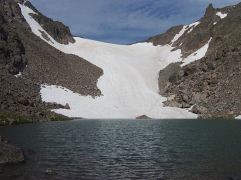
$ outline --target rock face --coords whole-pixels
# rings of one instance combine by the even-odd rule
[[[14,26],[9,26],[13,18],[18,19],[20,19],[20,15],[15,3],[12,3],[8,1],[3,1],[2,4],[0,12],[0,65],[4,65],[9,72],[9,73],[13,74],[17,74],[22,71],[23,71],[27,63],[27,61],[25,55],[25,49],[19,37],[14,28]]]
[[[165,45],[171,43],[172,40],[174,36],[180,32],[183,27],[181,24],[180,26],[176,26],[169,29],[166,33],[158,35],[155,36],[148,39],[147,42],[152,42],[155,46],[160,45]]]
[[[33,34],[29,26],[22,15],[18,3],[24,3],[24,0],[2,0],[0,3],[0,85],[0,125],[43,120],[53,120],[59,118],[65,118],[50,111],[54,107],[59,107],[59,105],[48,104],[41,101],[40,94],[40,88],[41,84],[51,84],[63,86],[73,91],[84,95],[99,96],[101,93],[96,84],[98,79],[103,73],[101,69],[83,59],[76,56],[63,53],[49,45]],[[68,27],[64,26],[62,23],[56,22],[44,16],[39,12],[27,0],[26,4],[39,14],[33,16],[36,20],[40,22],[44,29],[58,42],[64,44],[73,43],[74,39],[71,34]],[[69,109],[68,104],[63,108]]]
[[[165,105],[186,108],[194,107],[191,110],[204,118],[219,117],[224,117],[233,118],[241,114],[241,85],[240,81],[241,75],[241,44],[240,40],[241,24],[241,4],[237,4],[239,5],[227,7],[220,9],[214,9],[212,5],[208,7],[203,18],[200,19],[200,24],[193,29],[191,33],[185,33],[172,45],[175,47],[181,49],[184,58],[199,49],[212,37],[212,39],[207,53],[205,57],[181,68],[174,65],[168,66],[167,68],[160,72],[159,82],[160,92],[168,97],[169,97]],[[222,13],[228,15],[224,18],[220,18],[216,13]],[[154,44],[158,40],[154,40]],[[174,74],[174,78],[170,79]],[[161,35],[162,37],[166,35]]]
[[[0,165],[3,164],[10,164],[23,162],[25,160],[24,155],[22,150],[18,148],[13,145],[9,144],[7,141],[2,139],[2,137],[0,137]]]

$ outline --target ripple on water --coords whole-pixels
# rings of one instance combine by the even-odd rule
[[[241,145],[240,141],[241,137],[241,122],[235,121],[210,121],[188,120],[128,120],[119,121],[103,120],[79,120],[81,121],[63,122],[58,122],[17,126],[13,127],[0,127],[0,134],[6,136],[13,142],[26,149],[28,158],[27,163],[13,166],[8,166],[0,167],[0,179],[54,179],[58,180],[98,179],[227,179],[232,176],[237,177],[241,175]]]

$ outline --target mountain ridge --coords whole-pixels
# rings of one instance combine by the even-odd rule
[[[205,118],[216,117],[226,117],[235,118],[241,114],[241,105],[234,100],[241,98],[239,81],[240,73],[236,71],[241,65],[238,51],[240,44],[236,38],[239,31],[239,26],[234,26],[235,22],[239,22],[241,4],[216,9],[209,5],[204,16],[198,21],[189,25],[182,25],[171,28],[166,33],[149,38],[146,43],[139,43],[128,46],[97,42],[73,37],[68,27],[43,15],[29,1],[17,0],[5,1],[0,2],[0,22],[1,20],[0,42],[5,60],[0,63],[1,73],[1,83],[5,85],[0,90],[1,113],[10,114],[14,111],[23,116],[29,116],[33,120],[50,119],[58,114],[74,117],[78,116],[88,118],[134,118],[139,117],[162,118],[193,118],[197,116]],[[14,55],[8,55],[12,48]],[[5,34],[11,34],[12,39]],[[158,87],[158,73],[159,75],[159,90]],[[233,72],[233,76],[226,75]],[[131,84],[136,81],[135,87]],[[230,58],[232,62],[228,64]]]
[[[220,9],[214,9],[212,5],[209,5],[203,18],[200,19],[201,23],[196,27],[192,31],[189,35],[184,34],[173,46],[178,47],[184,52],[184,56],[194,52],[197,46],[191,42],[198,38],[204,39],[196,42],[198,43],[207,41],[212,36],[212,40],[208,49],[206,56],[201,59],[179,69],[173,65],[174,69],[178,71],[174,73],[175,78],[170,81],[162,82],[162,75],[166,75],[162,70],[160,73],[160,89],[166,88],[162,93],[166,96],[171,97],[166,103],[166,105],[189,108],[193,106],[193,112],[198,114],[205,118],[218,117],[225,117],[232,118],[240,114],[241,107],[239,101],[240,97],[240,82],[239,80],[240,74],[237,70],[240,66],[240,58],[238,54],[238,49],[240,48],[240,44],[237,37],[238,37],[240,30],[240,15],[241,4],[239,3],[238,5],[225,7]],[[169,72],[169,77],[174,74]],[[202,36],[199,35],[201,31]]]

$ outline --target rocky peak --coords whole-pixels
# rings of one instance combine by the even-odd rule
[[[18,4],[18,3],[23,4],[31,9],[38,14],[32,14],[32,16],[38,23],[42,25],[43,29],[50,35],[58,42],[62,44],[74,43],[75,41],[70,31],[69,27],[66,26],[62,23],[57,21],[53,21],[53,20],[45,16],[40,12],[32,5],[30,1],[22,0],[1,0],[0,3],[0,22],[7,21],[7,22],[11,22],[16,20],[22,23],[26,21],[25,20],[22,15],[21,10]]]
[[[170,44],[170,42],[174,49],[174,50],[179,49],[181,49],[184,58],[190,55],[202,47],[209,41],[212,36],[212,34],[216,24],[221,20],[219,16],[216,15],[219,9],[215,9],[212,4],[209,4],[203,17],[196,22],[192,24],[183,26],[183,25],[173,27],[163,34],[158,35],[148,39],[148,42],[153,42],[154,45],[163,45]],[[182,34],[176,41],[171,43],[172,39],[174,39],[175,35],[179,34],[180,33]],[[227,11],[222,9],[223,10],[219,12],[225,12]]]
[[[23,4],[26,6],[33,10],[33,11],[37,13],[38,14],[33,14],[31,15],[42,27],[50,36],[58,42],[62,44],[74,43],[75,41],[70,31],[69,27],[66,26],[62,23],[61,22],[52,20],[52,19],[45,16],[40,12],[28,1],[27,1]]]
[[[204,17],[208,17],[213,15],[216,11],[216,10],[213,6],[211,2],[208,7],[207,6],[206,11]]]

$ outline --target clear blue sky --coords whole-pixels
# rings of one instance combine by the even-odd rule
[[[203,14],[209,3],[213,3],[214,7],[220,7],[237,4],[241,0],[31,0],[32,3],[44,14],[56,20],[58,20],[69,26],[72,32],[76,36],[81,36],[92,39],[114,43],[125,44],[131,43],[145,39],[153,35],[161,33],[165,31],[169,28],[174,25],[191,23],[199,19]]]

